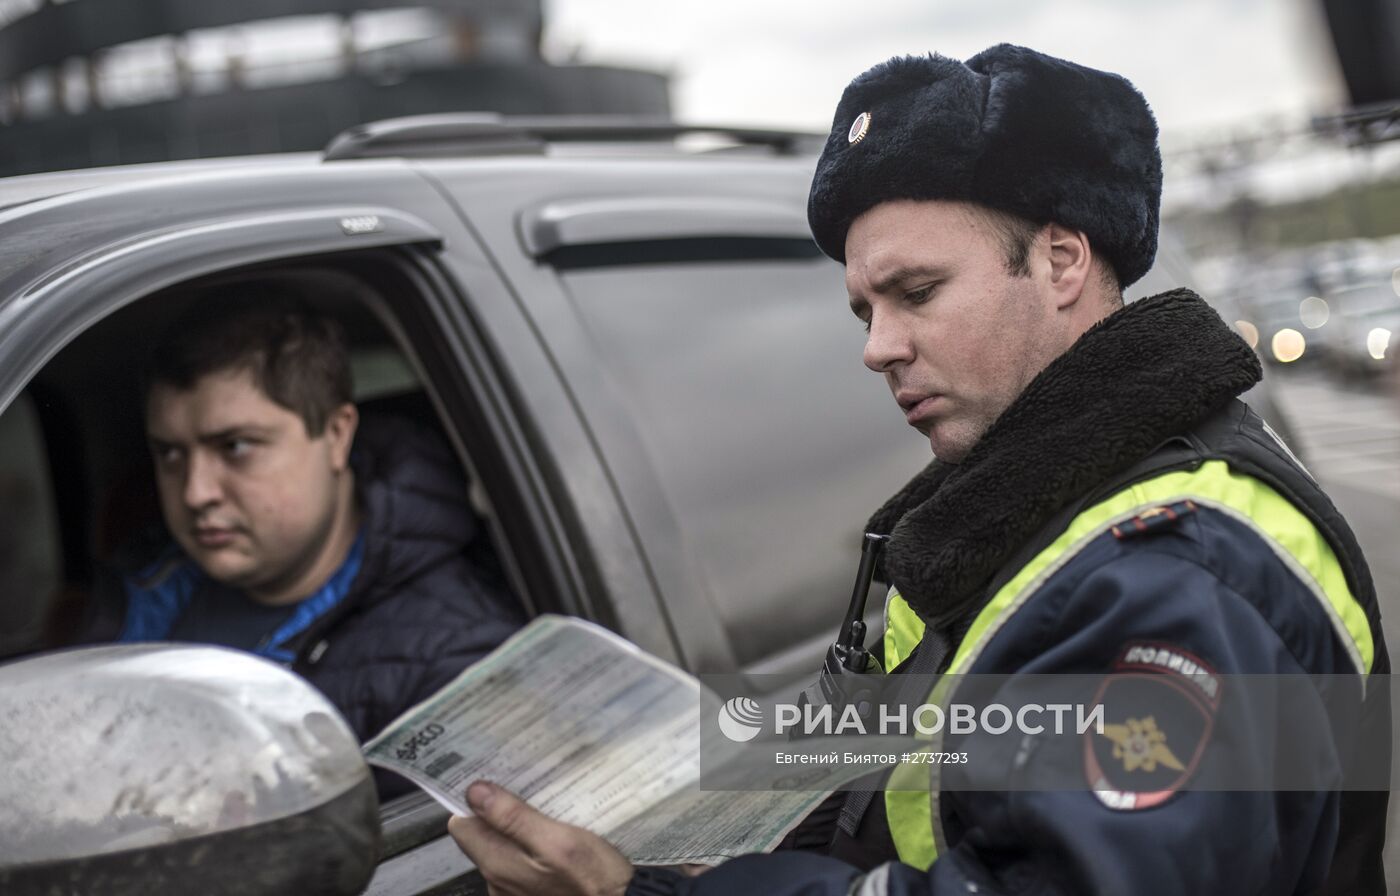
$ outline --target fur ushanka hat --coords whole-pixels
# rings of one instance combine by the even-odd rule
[[[1151,266],[1157,245],[1162,174],[1156,123],[1143,97],[1125,78],[1003,43],[962,62],[936,55],[892,58],[855,78],[843,93],[810,190],[808,212],[810,226],[821,250],[844,265],[846,234],[854,218],[884,201],[937,199],[969,201],[1018,215],[1040,225],[1052,221],[1086,233],[1094,250],[1112,264],[1124,288],[1142,277]]]

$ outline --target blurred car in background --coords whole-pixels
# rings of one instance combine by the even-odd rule
[[[1241,298],[1238,305],[1240,320],[1250,324],[1255,334],[1256,349],[1264,360],[1272,364],[1312,364],[1320,361],[1326,352],[1326,334],[1319,330],[1313,331],[1303,325],[1300,313],[1301,304],[1308,297],[1298,292],[1290,291],[1283,293],[1252,294]],[[1234,295],[1227,293],[1222,301],[1234,305]]]
[[[1388,336],[1396,330],[1394,309],[1400,302],[1394,289],[1398,242],[1348,238],[1304,248],[1283,249],[1259,256],[1242,255],[1214,260],[1206,269],[1213,274],[1214,288],[1209,297],[1224,314],[1234,314],[1238,329],[1269,364],[1322,368],[1348,379],[1369,378],[1386,367]]]
[[[1331,328],[1334,337],[1329,347],[1327,359],[1330,368],[1344,379],[1371,380],[1386,374],[1395,363],[1390,348],[1396,334],[1400,332],[1400,299],[1390,281],[1344,287],[1329,294],[1329,307],[1335,319]]]
[[[1303,252],[1295,251],[1274,252],[1262,257],[1242,255],[1216,262],[1207,268],[1214,273],[1210,291],[1205,295],[1238,330],[1267,364],[1310,364],[1322,357],[1325,335],[1311,332],[1304,324],[1300,311],[1303,302],[1321,290]]]
[[[1257,325],[1250,320],[1254,317],[1243,308],[1236,293],[1224,288],[1207,289],[1198,281],[1192,262],[1171,224],[1164,224],[1159,235],[1159,248],[1153,267],[1143,278],[1125,291],[1125,301],[1129,302],[1175,288],[1186,287],[1198,292],[1244,340],[1262,356],[1267,357],[1268,345],[1261,343],[1261,333],[1269,324]],[[1301,455],[1290,424],[1273,394],[1267,365],[1264,379],[1243,397],[1269,424],[1294,452]],[[1297,306],[1291,296],[1269,306],[1276,322],[1296,327]]]
[[[1381,270],[1386,267],[1386,258],[1381,244],[1375,240],[1363,238],[1350,238],[1320,243],[1309,247],[1302,253],[1315,286],[1313,294],[1344,288],[1374,279]]]

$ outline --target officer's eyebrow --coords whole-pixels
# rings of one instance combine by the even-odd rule
[[[899,265],[872,281],[872,291],[877,294],[888,292],[903,283],[913,280],[930,280],[948,277],[949,270],[946,266],[938,264],[919,264],[917,265]]]
[[[914,265],[898,265],[871,282],[872,292],[877,295],[889,292],[902,283],[946,279],[952,270],[948,267],[940,264],[916,264]],[[868,303],[856,293],[849,293],[848,301],[853,314],[863,319],[863,314],[868,308]]]

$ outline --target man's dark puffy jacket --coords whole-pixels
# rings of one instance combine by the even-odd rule
[[[402,712],[433,693],[512,634],[523,623],[523,613],[506,586],[486,538],[468,504],[468,487],[448,446],[434,433],[405,419],[365,417],[357,434],[351,459],[362,520],[360,569],[344,592],[308,599],[308,612],[294,618],[281,637],[260,647],[257,653],[286,664],[310,681],[333,702],[362,741],[369,739]],[[182,578],[194,588],[213,587],[187,559],[171,563],[167,552],[153,578],[149,568],[138,575],[154,582],[134,587],[132,578],[104,603],[84,640],[150,640],[164,637],[190,598],[173,585]],[[404,791],[408,785],[380,777],[381,796]]]
[[[523,622],[523,613],[505,585],[485,537],[467,503],[467,486],[448,447],[431,432],[402,420],[368,418],[358,432],[351,461],[356,473],[365,545],[361,569],[344,599],[318,619],[289,646],[297,655],[292,667],[333,700],[361,740],[368,740],[411,705],[427,697],[512,634]]]

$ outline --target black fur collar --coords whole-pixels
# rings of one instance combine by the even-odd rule
[[[886,576],[927,624],[942,628],[980,607],[985,586],[1016,549],[1061,508],[1108,477],[1127,469],[1171,436],[1185,431],[1262,378],[1259,358],[1199,296],[1183,288],[1128,304],[1083,334],[1070,349],[1039,374],[957,466],[935,460],[882,507],[867,524],[867,531],[893,534],[883,559]]]

